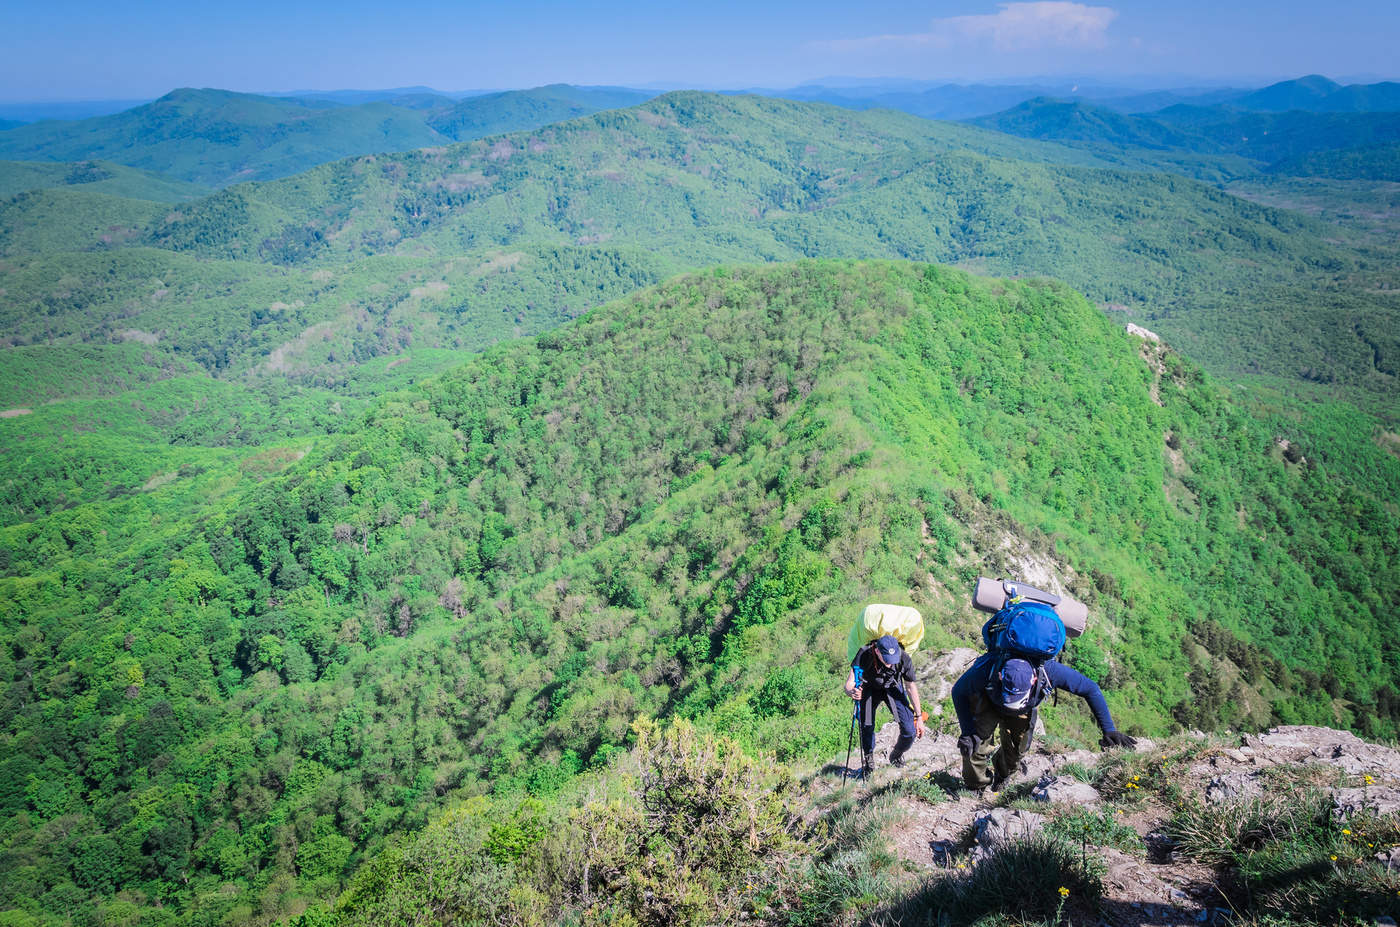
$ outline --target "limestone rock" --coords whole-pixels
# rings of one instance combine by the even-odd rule
[[[973,823],[977,848],[985,855],[993,853],[1010,843],[1040,833],[1044,824],[1044,815],[1026,811],[995,808],[977,816]]]
[[[1098,791],[1088,784],[1069,777],[1047,776],[1041,778],[1031,793],[1031,799],[1052,804],[1096,805],[1102,800]]]
[[[932,717],[942,713],[942,703],[951,693],[952,687],[957,680],[978,657],[981,652],[968,648],[956,648],[939,654],[923,665],[917,674],[920,680],[922,700]]]
[[[1390,787],[1371,786],[1367,787],[1345,788],[1335,789],[1332,794],[1334,816],[1339,819],[1363,812],[1369,812],[1382,815],[1400,813],[1400,789]]]
[[[1254,797],[1262,795],[1264,790],[1257,777],[1248,773],[1229,773],[1229,774],[1213,776],[1206,787],[1205,796],[1208,802],[1218,803]]]

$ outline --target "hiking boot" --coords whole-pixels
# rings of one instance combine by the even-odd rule
[[[991,793],[998,793],[1003,787],[1008,777],[994,774],[992,781],[988,787]]]
[[[857,777],[868,782],[874,774],[873,755],[865,755],[862,759],[861,768]]]
[[[894,767],[899,768],[904,768],[906,764],[902,753],[897,753],[892,750],[888,758],[889,764]]]

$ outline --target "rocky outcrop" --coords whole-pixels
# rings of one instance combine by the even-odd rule
[[[1087,783],[1079,781],[1071,777],[1047,775],[1042,777],[1031,791],[1030,796],[1033,800],[1050,804],[1096,805],[1101,801],[1100,792]]]
[[[908,752],[904,769],[880,766],[868,788],[871,794],[895,793],[903,818],[887,832],[893,850],[906,861],[931,873],[965,870],[998,853],[1009,843],[1051,829],[1065,814],[1096,822],[1102,833],[1128,834],[1129,844],[1095,846],[1092,828],[1083,846],[1102,863],[1104,895],[1097,917],[1105,925],[1228,923],[1232,914],[1219,886],[1229,879],[1220,869],[1186,858],[1171,835],[1172,817],[1181,802],[1200,802],[1226,813],[1234,806],[1286,797],[1290,788],[1298,795],[1326,794],[1336,817],[1400,816],[1400,750],[1367,742],[1347,732],[1312,726],[1287,726],[1244,736],[1189,734],[1160,745],[1141,737],[1136,757],[1122,755],[1104,765],[1105,754],[1095,751],[1055,752],[1039,741],[999,793],[961,789],[961,760],[953,734],[925,736]],[[955,678],[976,653],[958,650],[936,660],[940,673],[925,672],[927,702],[940,695],[936,677]],[[1381,846],[1363,853],[1387,870],[1400,873],[1400,846]],[[877,756],[885,755],[898,733],[892,722],[877,732]],[[1168,770],[1147,788],[1155,765]],[[922,779],[917,790],[901,787],[907,779]],[[1043,810],[1026,810],[1023,800],[1036,801]],[[941,790],[942,798],[926,800],[929,792]]]
[[[981,813],[975,817],[973,823],[975,847],[973,853],[974,858],[996,852],[1012,842],[1035,836],[1044,829],[1045,816],[1032,812],[1002,808],[994,808]]]

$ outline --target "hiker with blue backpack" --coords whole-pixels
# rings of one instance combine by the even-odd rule
[[[1061,599],[1032,589],[1039,599],[1053,599],[1054,604],[1026,597],[1014,584],[1005,584],[1005,602],[981,629],[989,652],[978,658],[953,686],[952,699],[960,727],[958,748],[963,758],[963,777],[967,788],[998,790],[1016,769],[1032,740],[1038,705],[1055,690],[1065,690],[1085,699],[1102,733],[1101,747],[1135,747],[1136,740],[1116,729],[1100,687],[1094,681],[1056,660],[1066,641],[1065,623],[1055,609]],[[981,608],[987,600],[980,588],[974,602]],[[1065,611],[1078,604],[1065,599]],[[1000,744],[993,739],[1000,729]]]

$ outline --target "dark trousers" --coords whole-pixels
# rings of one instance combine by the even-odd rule
[[[874,718],[877,707],[881,704],[887,704],[899,724],[900,734],[893,750],[893,756],[899,757],[913,744],[916,734],[914,714],[906,693],[901,689],[887,689],[867,683],[864,688],[860,705],[862,755],[868,756],[873,753],[875,732]]]
[[[1031,745],[1034,723],[1034,710],[1022,715],[1001,714],[984,698],[980,698],[975,708],[975,731],[980,740],[978,748],[963,760],[963,774],[967,788],[978,789],[991,785],[994,777],[999,780],[1007,778],[1016,770],[1021,758]],[[993,739],[1000,729],[1000,743]]]

